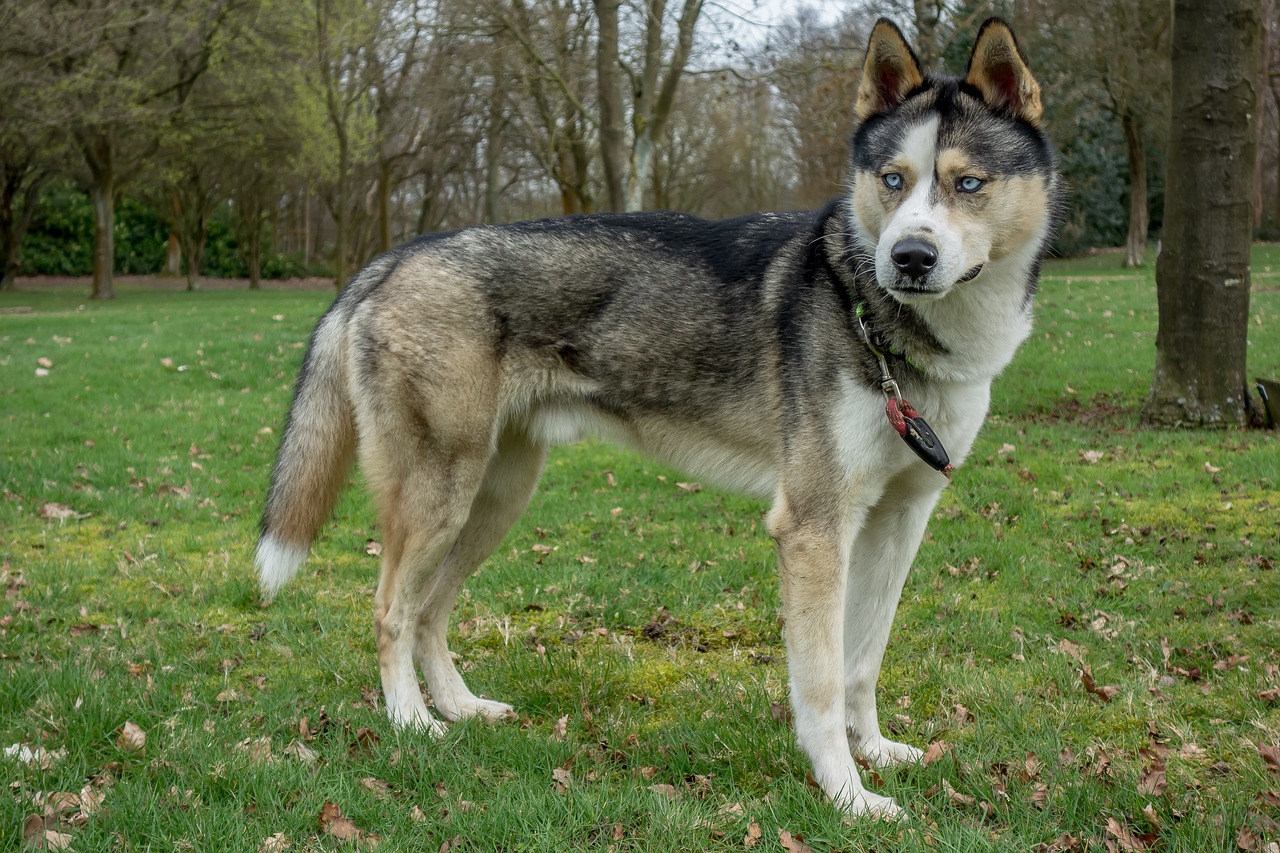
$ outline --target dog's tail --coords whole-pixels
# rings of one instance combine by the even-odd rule
[[[274,467],[262,521],[256,559],[263,598],[268,600],[295,575],[309,553],[311,542],[330,513],[344,487],[354,459],[356,439],[354,413],[347,382],[345,334],[346,312],[340,302],[318,323],[304,361]]]

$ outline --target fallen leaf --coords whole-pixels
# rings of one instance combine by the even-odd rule
[[[319,815],[319,821],[322,831],[327,834],[344,841],[356,839],[363,835],[362,831],[356,827],[354,823],[344,816],[338,806],[327,800],[322,806]]]
[[[33,748],[23,744],[15,744],[4,748],[3,753],[5,757],[15,759],[21,763],[35,766],[41,769],[49,769],[52,764],[66,757],[67,753],[65,747],[51,752],[39,746]]]
[[[1082,849],[1080,839],[1070,833],[1066,833],[1046,843],[1041,843],[1032,848],[1032,853],[1074,853]]]
[[[51,520],[55,520],[64,521],[70,519],[75,519],[81,517],[77,511],[69,505],[53,502],[47,502],[41,506],[38,513],[40,517]]]
[[[1102,686],[1097,685],[1094,679],[1089,666],[1086,664],[1081,667],[1080,674],[1082,685],[1087,692],[1100,698],[1105,702],[1110,702],[1119,691],[1119,687],[1114,685]]]
[[[283,832],[277,832],[262,841],[258,849],[259,853],[276,853],[288,849],[291,844]]]
[[[367,539],[366,543],[365,552],[368,555],[378,557],[382,555],[382,545],[374,539]]]
[[[949,748],[949,746],[945,741],[939,740],[929,744],[921,760],[922,765],[927,766],[936,762],[942,758]]]
[[[679,793],[673,785],[663,783],[648,786],[648,790],[653,791],[664,796],[670,801],[674,801]]]
[[[1205,473],[1214,474],[1221,472],[1221,468],[1213,465],[1209,462],[1207,460],[1204,464],[1204,470],[1207,472]]]
[[[552,739],[558,741],[564,741],[567,735],[567,726],[571,715],[566,714],[557,720],[552,729]]]
[[[284,750],[284,755],[293,757],[306,766],[315,764],[318,759],[318,754],[304,742],[298,739],[294,739]]]
[[[779,836],[779,841],[783,849],[792,853],[813,853],[813,848],[804,843],[803,840],[794,836],[787,830],[779,828],[778,832]]]
[[[126,721],[118,732],[116,744],[119,749],[127,751],[141,751],[146,745],[146,732],[140,727],[131,721]]]
[[[1102,451],[1091,450],[1089,451],[1082,451],[1080,454],[1082,460],[1090,464],[1095,464],[1101,460],[1105,455]]]
[[[560,793],[566,792],[570,786],[572,781],[571,771],[563,767],[558,767],[552,770],[553,785],[552,786],[553,791]]]
[[[1246,825],[1241,827],[1235,839],[1238,849],[1246,851],[1254,851],[1260,848],[1260,839]]]
[[[679,490],[690,493],[696,493],[701,491],[703,487],[701,483],[695,482],[677,482],[676,484]]]
[[[1124,853],[1143,853],[1148,849],[1146,843],[1129,829],[1114,818],[1108,818],[1106,822],[1106,833],[1116,839],[1118,849]]]
[[[391,796],[391,786],[385,781],[372,777],[363,777],[360,781],[361,786],[372,793],[377,799],[385,799]]]
[[[46,357],[39,357],[37,360],[37,364],[44,368],[53,368],[53,362]]]
[[[762,832],[760,827],[757,822],[751,820],[746,833],[743,839],[743,847],[750,848],[756,846],[762,836]]]
[[[1269,771],[1276,774],[1280,774],[1280,751],[1275,746],[1266,744],[1258,743],[1256,749],[1266,765]]]
[[[1138,793],[1144,796],[1155,797],[1163,796],[1167,788],[1166,767],[1163,761],[1156,760],[1143,769],[1140,775],[1137,786]]]

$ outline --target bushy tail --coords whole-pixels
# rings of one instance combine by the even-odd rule
[[[298,382],[276,460],[267,497],[256,558],[263,597],[268,600],[295,575],[308,554],[312,540],[327,519],[344,486],[354,458],[355,442],[354,413],[347,387],[343,334],[345,318],[340,310],[331,310],[319,323],[313,335]]]

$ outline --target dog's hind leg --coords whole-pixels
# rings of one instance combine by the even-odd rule
[[[524,511],[533,493],[546,457],[547,447],[533,442],[522,428],[508,427],[499,439],[496,452],[490,460],[480,488],[473,501],[468,519],[456,542],[433,579],[417,617],[415,658],[423,673],[436,710],[448,721],[477,716],[491,721],[513,717],[513,709],[507,704],[477,697],[467,686],[454,665],[447,643],[448,622],[457,596],[464,582],[499,545],[507,532]]]
[[[382,568],[375,600],[375,630],[385,702],[390,720],[397,726],[428,729],[433,734],[443,733],[443,725],[428,712],[412,661],[418,615],[428,593],[440,575],[441,566],[464,526],[487,464],[488,451],[486,447],[425,453],[418,459],[414,449],[404,448],[397,455],[403,466],[398,471],[377,470],[371,479],[379,499],[384,546]],[[384,451],[383,460],[393,455]]]
[[[877,767],[919,760],[922,754],[918,748],[890,740],[881,734],[876,707],[875,690],[891,626],[904,583],[942,485],[940,475],[923,469],[907,473],[891,483],[869,514],[852,547],[846,592],[844,642],[846,718],[852,749]]]

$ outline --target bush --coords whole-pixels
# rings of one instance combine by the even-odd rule
[[[42,190],[35,215],[23,245],[23,262],[19,272],[24,275],[80,276],[92,274],[94,227],[92,207],[87,193],[68,180],[49,184]],[[114,269],[117,274],[139,275],[156,273],[162,268],[167,248],[168,227],[150,206],[127,197],[116,204],[114,230],[115,248]]]

